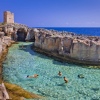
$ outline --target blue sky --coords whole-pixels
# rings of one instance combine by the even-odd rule
[[[13,12],[15,15],[15,22],[25,24],[31,27],[100,27],[100,0],[0,0],[0,22],[4,21],[3,20],[3,12],[7,10]]]

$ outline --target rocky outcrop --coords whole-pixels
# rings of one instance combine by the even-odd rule
[[[59,56],[61,58],[67,61],[74,62],[74,63],[89,64],[96,65],[100,65],[100,37],[80,36],[67,32],[66,32],[63,34],[59,32],[46,30],[44,29],[39,29],[33,33],[35,33],[35,40],[34,47],[42,50],[47,54],[49,53],[53,53],[52,56],[56,54],[57,58]]]
[[[13,23],[9,23],[9,24],[0,25],[0,29],[3,30],[1,31],[5,33],[5,35],[11,37],[12,40],[17,41],[32,41],[34,37],[33,38],[34,35],[33,30],[27,26],[22,24]],[[30,38],[29,36],[30,34]]]
[[[32,41],[34,42],[34,46],[44,51],[48,52],[52,52],[53,54],[55,53],[58,57],[59,55],[62,56],[66,61],[69,57],[70,58],[70,62],[77,62],[82,63],[82,64],[86,62],[86,64],[100,64],[100,37],[89,36],[79,35],[74,34],[76,33],[68,32],[59,32],[54,30],[50,30],[39,28],[30,28],[26,26],[21,24],[13,23],[14,24],[9,24],[1,25],[0,28],[1,32],[0,35],[1,37],[5,36],[4,37],[3,39],[2,37],[0,41],[4,41],[7,43],[3,43],[3,48],[5,47],[4,45],[10,45],[7,41],[11,40],[18,41]],[[0,52],[2,51],[0,48]],[[74,59],[74,61],[71,60]]]
[[[25,41],[25,39],[27,35],[28,31],[29,29],[31,29],[26,26],[21,24],[13,23],[8,23],[10,24],[5,24],[0,26],[0,27],[5,34],[6,36],[11,37],[12,40],[17,41]]]
[[[100,51],[99,53],[100,49],[100,39],[98,42],[87,40],[76,40],[78,41],[73,41],[73,48],[72,46],[70,55],[72,58],[76,58],[80,60],[92,61],[95,62],[95,61],[98,62],[100,61]]]
[[[3,29],[3,26],[0,30],[0,83],[2,83],[2,80],[5,84],[6,88],[9,95],[11,99],[16,100],[21,100],[27,98],[28,99],[37,98],[35,99],[44,98],[40,96],[33,93],[28,92],[20,87],[16,85],[9,83],[5,82],[3,80],[2,73],[2,63],[5,59],[8,49],[9,45],[10,47],[12,43],[15,43],[15,40],[14,42],[12,38],[12,34],[14,31],[13,32],[12,28],[8,28],[7,30],[3,30],[4,28],[7,29],[4,27]],[[21,32],[23,29],[23,32],[27,32],[22,28],[21,27]],[[12,33],[10,35],[7,35],[8,33]],[[15,35],[17,34],[13,34],[17,37],[14,38],[18,37]],[[0,92],[1,94],[1,89]]]
[[[36,29],[30,29],[27,31],[27,35],[25,39],[27,41],[33,41],[34,43],[35,39],[35,31],[34,30]]]
[[[8,46],[10,46],[13,41],[12,41],[10,37],[6,36],[4,36],[4,32],[0,32],[0,58],[2,56],[2,52],[4,52]]]
[[[4,35],[6,34],[4,32],[0,32],[0,81],[1,83],[2,75],[2,61],[4,60],[7,53],[7,48],[15,41],[12,41],[10,37]]]

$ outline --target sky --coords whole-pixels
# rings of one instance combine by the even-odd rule
[[[0,22],[3,22],[3,12],[6,11],[12,11],[10,12],[14,13],[15,22],[27,25],[31,27],[100,27],[100,0],[0,0]]]

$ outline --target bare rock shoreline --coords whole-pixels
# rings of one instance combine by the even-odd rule
[[[65,55],[65,56],[57,54],[59,53],[54,53],[49,51],[49,52],[45,50],[41,50],[40,48],[36,47],[33,45],[32,48],[33,50],[39,53],[43,54],[52,58],[56,60],[61,62],[65,62],[71,64],[81,65],[81,67],[90,68],[95,68],[93,69],[98,68],[100,68],[100,64],[99,66],[100,63],[94,62],[90,63],[92,62],[86,61],[81,61],[77,59],[70,58],[70,57]]]
[[[49,55],[50,54],[55,57],[68,62],[80,64],[87,65],[91,65],[95,66],[93,65],[99,66],[100,64],[100,37],[91,36],[87,36],[81,35],[83,36],[78,35],[68,32],[63,33],[55,31],[53,31],[42,29],[35,29],[34,36],[35,36],[34,47],[35,48],[37,48],[36,51],[45,52]]]
[[[0,84],[3,82],[5,84],[7,91],[9,95],[12,100],[24,100],[24,98],[30,99],[34,98],[38,99],[36,98],[42,98],[42,97],[33,93],[31,93],[21,88],[21,87],[14,84],[9,83],[3,80],[2,72],[3,68],[2,64],[3,62],[6,58],[6,56],[8,52],[9,47],[15,43],[17,43],[11,39],[12,38],[8,36],[4,36],[4,32],[0,32]]]
[[[1,25],[0,27],[1,31],[0,35],[6,36],[10,38],[12,40],[17,42],[18,41],[22,41],[27,42],[25,41],[30,41],[34,42],[33,44],[35,48],[38,48],[38,51],[47,51],[45,52],[49,54],[49,52],[53,54],[52,56],[58,55],[56,57],[60,58],[62,60],[69,61],[67,62],[80,64],[87,65],[93,65],[99,66],[100,64],[100,37],[94,36],[78,35],[74,33],[70,32],[64,32],[66,31],[61,32],[53,30],[49,30],[41,28],[31,28],[27,26],[22,24],[12,23],[13,24],[9,24]]]
[[[91,36],[77,35],[73,33],[69,32],[59,32],[54,30],[50,30],[39,28],[30,28],[27,26],[22,24],[12,23],[13,24],[8,24],[0,25],[0,82],[4,81],[3,80],[2,75],[2,63],[6,57],[8,49],[12,44],[17,42],[18,41],[32,41],[33,43],[32,49],[35,51],[57,59],[61,61],[64,61],[70,63],[86,65],[92,65],[94,69],[95,68],[100,68],[100,37]],[[5,82],[4,82],[8,92],[9,93],[11,98],[14,98],[14,100],[19,100],[23,97],[28,98],[41,98],[40,96],[33,94],[30,93],[24,90],[18,86]],[[15,92],[17,91],[16,90],[10,87],[13,87],[20,91]],[[18,92],[21,91],[20,93]]]
[[[44,98],[36,94],[32,93],[29,92],[23,89],[19,86],[14,84],[9,83],[3,80],[2,74],[2,70],[3,68],[2,64],[5,59],[8,52],[9,47],[12,45],[12,43],[8,48],[8,45],[2,53],[0,60],[0,83],[2,83],[2,81],[5,85],[10,98],[13,100],[24,100],[24,98],[30,99],[34,98],[39,99],[40,98]],[[14,43],[14,42],[13,41],[13,43]]]

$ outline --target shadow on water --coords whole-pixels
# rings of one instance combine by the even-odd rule
[[[19,46],[19,50],[24,50],[22,51],[28,52],[32,55],[36,55],[35,54],[31,49],[32,44],[28,44],[30,45],[21,45],[24,47]]]
[[[61,86],[65,87],[66,85],[66,83],[59,83],[61,84],[57,84],[57,86]]]
[[[100,100],[100,99],[96,98],[92,98],[91,100]]]
[[[64,77],[57,76],[52,77],[55,78],[62,78]]]
[[[42,95],[47,96],[51,96],[45,92],[38,89],[38,91],[37,89],[38,93],[40,93]]]
[[[53,64],[59,65],[63,66],[61,65],[65,66],[74,67],[72,66],[76,67],[80,67],[86,68],[86,66],[84,67],[84,65],[79,65],[71,63],[70,63],[63,61],[62,61],[58,59],[53,59]]]
[[[23,49],[19,47],[19,49],[24,51],[27,52],[28,52],[32,55],[37,56],[44,59],[51,59],[49,57],[42,54],[38,53],[33,50],[32,49],[33,44],[28,44],[30,45],[23,45],[27,47],[25,48],[23,48]]]
[[[91,90],[95,91],[99,91],[99,88],[91,88]]]
[[[61,84],[57,84],[57,86],[61,87],[65,90],[68,90],[67,83],[59,83]]]
[[[62,61],[58,59],[52,58],[53,60],[53,64],[66,66],[73,67],[74,66],[75,67],[79,67],[80,68],[81,67],[87,69],[93,69],[97,70],[100,69],[100,68],[97,67],[99,66],[95,66],[85,65],[80,64],[65,62],[67,61]]]
[[[66,65],[70,65],[69,64],[63,61],[57,60],[58,59],[53,59],[53,64],[66,66]]]
[[[19,49],[24,51],[27,52],[28,52],[32,55],[37,56],[44,59],[51,59],[53,64],[66,66],[73,67],[73,66],[76,67],[80,67],[89,69],[93,69],[93,66],[86,65],[76,64],[63,61],[58,59],[54,57],[50,57],[40,53],[38,53],[31,49],[33,45],[33,43],[28,45],[23,45],[26,47],[23,49],[19,47]],[[99,69],[97,68],[96,68],[94,69]]]

